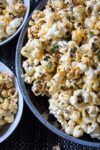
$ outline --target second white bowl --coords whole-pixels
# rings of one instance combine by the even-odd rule
[[[0,46],[1,46],[7,43],[11,40],[19,33],[26,21],[28,17],[30,9],[30,0],[23,0],[24,3],[27,9],[25,14],[24,19],[21,25],[16,31],[15,33],[6,39],[4,41],[0,42]]]

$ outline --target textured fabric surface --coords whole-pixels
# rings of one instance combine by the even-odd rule
[[[50,131],[40,123],[30,111],[26,105],[26,103],[24,106],[24,110],[22,118],[20,123],[16,130],[14,132],[4,143],[0,144],[0,150],[52,150],[53,146],[58,145],[58,144],[61,146],[61,150],[95,150],[95,148],[92,148],[79,145],[65,140],[59,137]],[[0,61],[1,61],[10,67],[13,72],[15,72],[15,57],[16,45],[18,40],[18,36],[6,45],[0,48]],[[38,3],[33,2],[35,3],[31,5],[31,11]],[[99,150],[100,148],[97,148],[97,150]]]

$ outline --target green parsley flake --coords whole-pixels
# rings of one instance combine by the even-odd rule
[[[48,64],[46,66],[49,70],[52,66],[52,62],[48,62]]]
[[[98,50],[98,46],[94,43],[92,43],[92,47],[94,53],[95,52]]]
[[[48,61],[50,58],[50,56],[45,56],[44,61]]]
[[[51,51],[53,53],[54,53],[59,49],[59,45],[56,43],[55,43],[52,48]]]
[[[93,37],[94,36],[94,32],[90,31],[89,34],[90,37]]]

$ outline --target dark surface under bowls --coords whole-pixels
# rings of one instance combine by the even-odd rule
[[[38,119],[31,113],[25,103],[24,108],[24,110],[22,118],[20,123],[16,130],[14,132],[4,143],[0,144],[0,150],[52,150],[53,146],[58,145],[58,143],[61,147],[61,150],[100,150],[100,148],[94,148],[86,146],[82,146],[69,141],[62,138],[58,136],[49,130],[43,125],[38,121]],[[0,61],[1,61],[7,65],[14,73],[15,71],[15,53],[16,45],[18,40],[18,36],[6,45],[2,47],[0,47]],[[33,2],[35,3],[33,4],[32,2],[31,7],[31,11],[38,3]],[[42,0],[38,1],[40,2]]]
[[[34,95],[31,91],[31,87],[23,82],[23,78],[22,80],[21,75],[23,72],[22,67],[22,63],[24,59],[21,55],[20,52],[21,49],[26,42],[27,40],[27,36],[26,34],[28,26],[28,21],[30,20],[31,16],[30,16],[28,20],[21,33],[18,43],[17,47],[16,60],[16,69],[17,75],[19,82],[21,90],[23,94],[25,100],[27,104],[30,109],[42,123],[46,126],[52,131],[57,134],[66,139],[83,145],[86,145],[94,147],[100,147],[100,143],[99,140],[90,138],[91,137],[85,134],[81,139],[77,139],[73,137],[69,136],[62,131],[60,126],[52,115],[49,115],[48,108],[48,102],[46,97],[38,97],[34,96]],[[44,5],[45,7],[46,0],[45,0],[35,9],[43,9]],[[47,114],[45,118],[44,116],[45,112]]]

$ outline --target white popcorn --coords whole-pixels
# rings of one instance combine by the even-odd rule
[[[10,22],[9,26],[11,26],[13,28],[18,28],[23,20],[22,16],[21,18],[16,18],[12,21]]]
[[[47,96],[49,100],[49,109],[51,114],[54,115],[57,120],[61,125],[63,130],[68,134],[73,136],[77,138],[82,137],[86,133],[90,135],[91,137],[100,139],[100,134],[99,130],[100,122],[100,102],[99,95],[100,97],[99,78],[99,73],[100,67],[99,54],[100,44],[99,31],[100,27],[98,9],[99,11],[99,4],[98,0],[81,0],[83,1],[77,0],[72,1],[66,0],[48,0],[47,4],[43,11],[37,11],[37,10],[33,13],[32,18],[29,23],[28,34],[28,40],[26,44],[21,51],[22,55],[26,58],[26,63],[23,63],[23,67],[26,73],[23,75],[24,81],[32,85],[32,92],[37,96]]]
[[[46,9],[44,10],[45,16],[46,21],[51,24],[53,23],[54,19],[52,10],[49,8],[50,9]]]
[[[35,68],[36,73],[34,75],[35,80],[36,79],[42,76],[45,72],[42,67],[43,66],[39,66]]]
[[[77,106],[78,100],[76,96],[72,96],[70,99],[71,104],[75,106]]]
[[[47,35],[46,33],[46,37],[50,38],[53,37],[55,38],[56,36],[57,30],[58,32],[58,28],[57,24],[53,24],[51,28],[49,29]]]
[[[65,130],[66,133],[70,135],[73,135],[74,129],[74,127],[70,126],[68,126]]]
[[[58,44],[60,47],[65,47],[69,44],[65,41],[59,41]]]
[[[37,48],[41,48],[42,46],[38,39],[36,39],[29,41],[31,43],[29,43],[31,48],[35,48],[33,49]]]
[[[86,64],[80,63],[79,64],[78,62],[77,67],[79,67],[82,72],[85,72],[87,68]]]
[[[79,127],[81,126],[76,126],[74,129],[73,136],[77,138],[81,137],[82,135],[83,137],[83,130]]]
[[[15,33],[16,29],[17,28],[12,28],[11,26],[7,26],[6,31],[8,35],[13,35]]]

